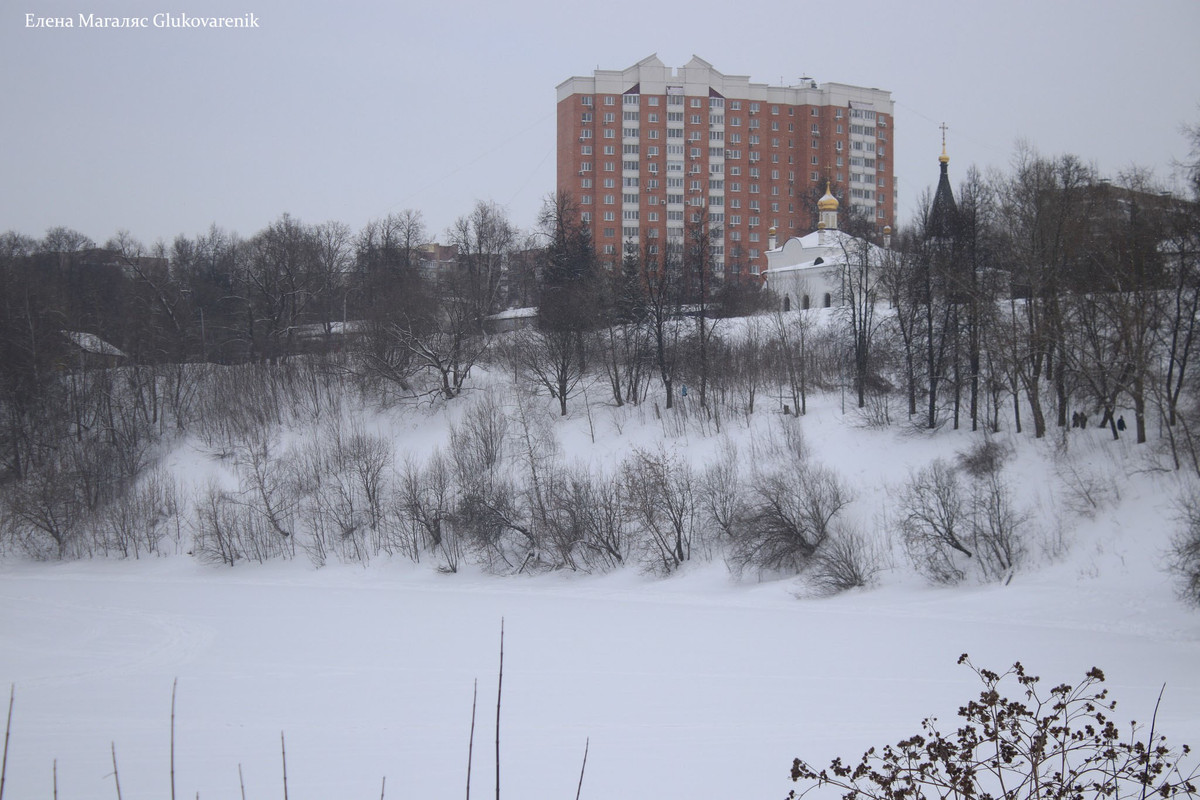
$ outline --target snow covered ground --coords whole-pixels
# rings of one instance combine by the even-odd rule
[[[696,563],[666,580],[628,570],[604,576],[444,574],[400,560],[314,569],[304,560],[227,568],[203,565],[185,557],[37,564],[11,559],[0,564],[0,682],[16,685],[6,797],[51,797],[55,761],[60,797],[115,797],[112,746],[125,799],[168,797],[171,687],[177,677],[176,784],[180,797],[240,798],[239,764],[248,798],[282,797],[280,734],[286,735],[289,798],[375,798],[386,775],[386,797],[450,798],[464,795],[473,682],[480,681],[472,789],[477,797],[494,794],[496,693],[500,623],[505,629],[500,771],[503,797],[532,799],[573,797],[589,738],[583,798],[782,798],[792,786],[787,774],[796,755],[819,764],[915,733],[926,715],[947,721],[978,690],[975,676],[954,662],[966,651],[977,665],[1002,670],[1018,659],[1048,684],[1079,680],[1092,665],[1105,670],[1120,721],[1148,721],[1160,688],[1167,685],[1157,727],[1174,743],[1200,744],[1200,614],[1180,604],[1162,566],[1177,478],[1150,470],[1136,445],[1073,433],[1070,463],[1106,486],[1107,505],[1090,518],[1080,515],[1057,471],[1053,444],[1009,439],[1016,452],[1008,468],[1021,504],[1039,517],[1030,563],[1007,584],[928,587],[893,546],[879,587],[821,600],[807,596],[796,579],[734,579],[723,563]],[[970,443],[970,434],[945,431],[933,436],[857,427],[828,396],[800,423],[815,458],[849,478],[859,495],[851,517],[887,544],[888,489],[936,456],[951,457]],[[650,412],[626,412],[623,420],[573,418],[557,423],[563,452],[601,461],[662,436],[702,464],[720,437],[668,430]],[[428,425],[409,417],[396,423],[418,450],[438,438]],[[195,472],[202,457],[182,450],[167,461]],[[731,437],[750,437],[750,429],[733,422]]]

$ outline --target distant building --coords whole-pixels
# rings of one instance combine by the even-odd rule
[[[591,76],[572,76],[557,87],[557,188],[575,199],[602,257],[616,263],[628,241],[659,257],[683,245],[687,223],[707,222],[712,230],[714,268],[735,280],[758,275],[766,268],[767,231],[772,228],[789,237],[810,233],[816,225],[814,201],[827,182],[880,232],[895,221],[894,130],[893,102],[889,91],[800,78],[795,84],[773,86],[722,73],[697,56],[679,69],[670,69],[653,54],[625,70],[598,70]]]
[[[69,346],[67,360],[59,366],[67,369],[80,368],[97,368],[118,366],[128,361],[127,354],[93,333],[63,330],[62,334]]]
[[[818,204],[820,218],[817,231],[801,237],[794,237],[776,247],[776,230],[770,230],[769,248],[766,253],[767,267],[764,277],[765,285],[779,297],[785,311],[818,307],[834,307],[842,304],[845,294],[843,286],[848,264],[865,263],[873,269],[881,266],[886,251],[873,243],[853,236],[838,229],[838,202],[828,188]],[[888,241],[892,229],[884,228],[884,241]]]
[[[418,258],[421,270],[429,277],[435,277],[456,270],[458,266],[458,245],[445,245],[434,243],[420,245]]]

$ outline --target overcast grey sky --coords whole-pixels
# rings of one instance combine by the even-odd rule
[[[306,222],[340,220],[357,229],[370,219],[406,208],[421,209],[434,236],[481,198],[506,206],[515,224],[532,228],[543,198],[555,188],[555,86],[569,76],[626,67],[652,53],[676,67],[698,54],[720,71],[767,83],[792,82],[800,76],[888,89],[897,103],[894,136],[902,225],[909,220],[921,191],[936,182],[941,121],[947,122],[952,179],[960,180],[970,164],[1006,166],[1020,137],[1047,154],[1074,153],[1110,175],[1137,163],[1169,179],[1172,159],[1188,156],[1180,125],[1200,123],[1200,2],[1193,0],[995,2],[866,0],[813,2],[609,0],[587,4],[547,0],[492,2],[311,3],[276,0],[22,0],[0,0],[0,228],[40,236],[53,225],[71,226],[101,242],[123,227],[145,242],[204,231],[212,222],[248,237],[286,211]],[[260,27],[246,30],[25,28],[26,16],[123,16],[150,17],[159,12],[196,16],[256,14]]]

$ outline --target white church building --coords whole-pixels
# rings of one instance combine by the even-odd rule
[[[827,183],[826,194],[818,201],[819,221],[817,231],[801,237],[793,237],[777,247],[774,228],[770,231],[764,285],[778,295],[784,310],[841,306],[844,296],[843,285],[847,264],[854,263],[861,264],[865,257],[873,269],[882,263],[885,250],[871,243],[838,230],[838,201],[832,194]],[[890,238],[890,228],[885,228],[885,244]]]

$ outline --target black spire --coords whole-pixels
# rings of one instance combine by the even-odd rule
[[[940,175],[929,217],[928,234],[931,238],[950,239],[957,233],[959,219],[957,207],[948,177],[948,166],[949,158],[945,150],[945,133],[946,127],[943,122],[943,151],[939,157]]]

